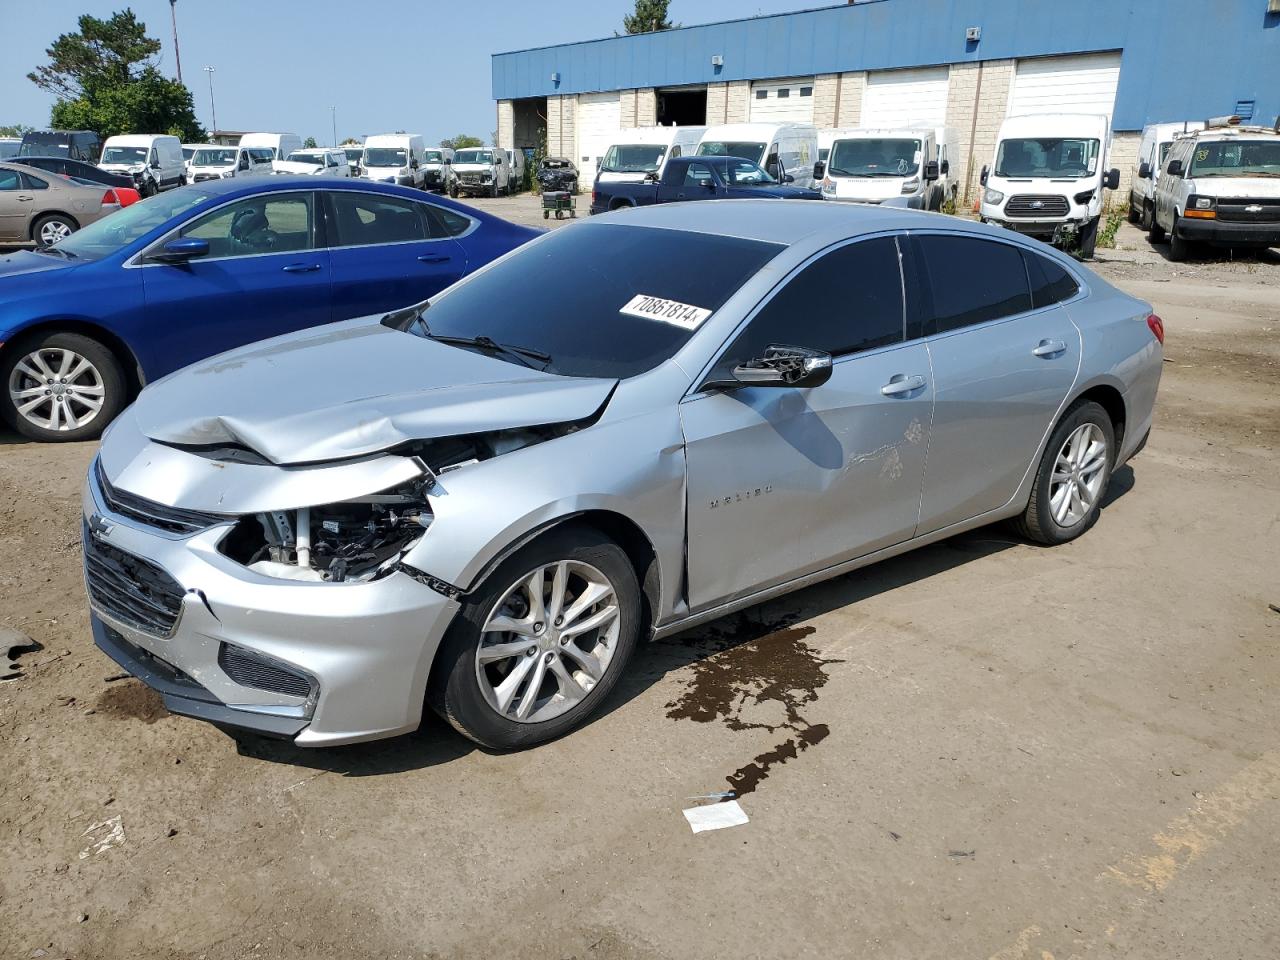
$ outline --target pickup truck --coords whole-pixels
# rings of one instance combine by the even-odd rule
[[[726,156],[689,156],[669,159],[660,178],[656,173],[648,175],[644,182],[597,182],[593,187],[590,213],[594,214],[659,203],[734,198],[822,199],[819,190],[796,187],[776,180],[754,162],[746,159]],[[820,179],[823,174],[815,169],[815,175]]]

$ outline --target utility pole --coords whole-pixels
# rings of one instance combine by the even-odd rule
[[[338,146],[336,131],[336,106],[331,106],[331,113],[333,137],[333,146]]]
[[[176,20],[176,4],[177,0],[170,0],[172,25],[175,53],[175,61],[176,65],[177,79],[180,84],[183,82],[178,39],[178,34]]]
[[[213,85],[213,74],[216,68],[206,65],[204,69],[208,76],[212,119],[212,127],[211,134],[217,131],[216,114],[216,108],[214,100]]]

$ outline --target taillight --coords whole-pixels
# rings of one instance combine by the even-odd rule
[[[1165,336],[1164,326],[1160,316],[1151,313],[1146,319],[1147,325],[1152,333],[1161,345],[1163,345]]]
[[[102,206],[113,205],[119,205],[120,203],[119,199],[114,190],[108,189],[104,194],[102,201]]]

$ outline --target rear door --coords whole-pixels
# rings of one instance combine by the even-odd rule
[[[673,182],[663,181],[658,188],[657,198],[658,202],[707,199],[715,197],[720,190],[719,182],[709,163],[699,162],[691,162],[685,168],[682,177],[672,178]]]
[[[312,190],[255,195],[225,205],[198,218],[157,243],[156,247],[177,236],[205,239],[210,245],[210,255],[178,266],[141,261],[149,337],[138,339],[152,345],[154,368],[163,373],[243,344],[330,321],[331,274],[328,251],[319,245],[316,199]]]
[[[351,190],[324,190],[334,285],[332,315],[334,321],[383,312],[428,299],[463,276],[468,271],[465,249],[450,237],[450,230],[431,204],[392,195]]]
[[[1021,247],[993,239],[947,234],[924,234],[915,236],[932,323],[927,341],[936,391],[932,431],[922,497],[920,531],[921,535],[983,514],[1006,504],[1013,496],[1075,382],[1080,362],[1080,335],[1064,308],[1052,297],[1034,296]],[[1037,268],[1038,277],[1047,269],[1066,274],[1055,262],[1047,260],[1048,268]],[[1077,287],[1067,276],[1073,294]]]
[[[14,241],[26,239],[35,199],[33,191],[29,189],[24,181],[22,174],[12,169],[0,169],[0,239]]]

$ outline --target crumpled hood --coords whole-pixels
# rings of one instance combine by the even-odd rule
[[[617,380],[572,378],[546,373],[388,328],[369,317],[264,341],[200,362],[154,383],[141,393],[132,411],[140,430],[155,442],[184,445],[241,445],[280,465],[321,462],[372,454],[408,441],[573,421],[592,416],[606,401]]]

